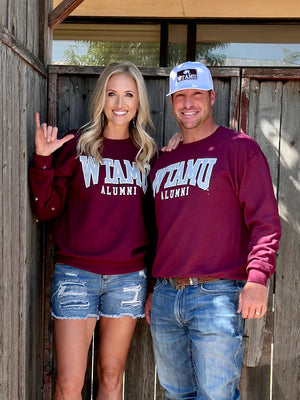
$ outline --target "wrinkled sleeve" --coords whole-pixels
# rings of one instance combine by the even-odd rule
[[[32,192],[32,205],[33,211],[39,220],[44,221],[53,219],[60,216],[64,208],[68,192],[69,182],[71,178],[71,170],[70,165],[71,161],[68,156],[65,148],[61,151],[59,151],[57,156],[41,156],[34,154],[33,159],[33,164],[29,169],[29,179]]]
[[[277,204],[274,193],[269,167],[266,158],[260,150],[256,155],[251,158],[246,165],[243,171],[240,187],[240,201],[244,211],[244,219],[250,234],[249,250],[247,264],[248,282],[254,282],[266,285],[268,278],[275,272],[276,258],[276,253],[279,247],[279,242],[281,235],[281,228]]]

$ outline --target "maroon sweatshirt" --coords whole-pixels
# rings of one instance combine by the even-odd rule
[[[93,157],[81,156],[77,157],[76,148],[78,137],[68,142],[53,156],[46,157],[34,155],[34,163],[29,172],[30,181],[34,198],[34,211],[40,221],[54,219],[53,232],[55,243],[56,262],[63,263],[99,274],[117,274],[133,272],[144,268],[144,258],[148,242],[147,234],[143,216],[145,195],[147,188],[147,177],[149,170],[144,174],[139,171],[134,162],[138,150],[131,139],[119,140],[104,139],[103,161],[100,165],[95,163]]]
[[[226,279],[246,280],[266,285],[267,279],[274,271],[276,254],[281,233],[279,216],[268,165],[265,157],[256,142],[248,136],[220,126],[211,136],[197,142],[186,144],[180,144],[176,150],[161,155],[152,169],[150,175],[155,201],[158,236],[157,250],[152,272],[154,277],[191,277],[210,276]]]

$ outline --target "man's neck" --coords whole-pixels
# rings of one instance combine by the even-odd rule
[[[215,132],[218,127],[218,125],[213,122],[205,126],[203,125],[194,129],[185,129],[181,127],[181,130],[183,138],[183,143],[190,143],[198,141],[206,138],[210,136]]]

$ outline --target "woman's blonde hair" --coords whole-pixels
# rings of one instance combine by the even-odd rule
[[[85,154],[94,157],[96,162],[102,162],[103,140],[103,130],[106,124],[106,117],[104,113],[104,108],[106,100],[106,90],[108,81],[113,74],[126,74],[130,76],[135,80],[137,87],[139,99],[139,104],[135,118],[130,123],[129,129],[131,137],[138,150],[135,161],[138,168],[143,172],[145,164],[149,164],[151,159],[157,150],[154,139],[145,131],[147,127],[155,128],[150,115],[150,110],[147,92],[142,74],[136,66],[130,62],[124,62],[120,63],[112,63],[105,68],[98,79],[92,100],[92,117],[87,126],[83,128],[82,134],[78,142],[77,149],[78,154]]]

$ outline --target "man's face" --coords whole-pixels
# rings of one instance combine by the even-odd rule
[[[202,125],[208,120],[212,121],[212,105],[214,104],[215,96],[214,91],[207,91],[196,89],[186,89],[174,93],[171,98],[173,109],[174,115],[181,128],[185,130],[194,129]]]

